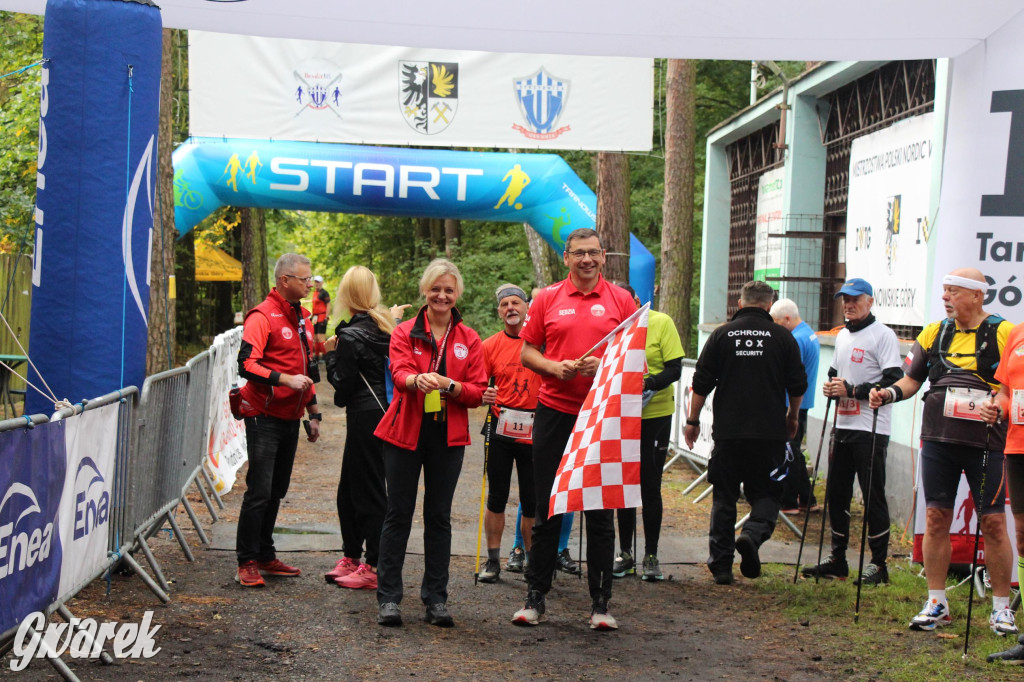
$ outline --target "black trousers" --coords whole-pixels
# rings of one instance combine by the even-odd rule
[[[273,535],[281,500],[285,497],[289,486],[299,434],[299,420],[287,420],[266,416],[244,418],[247,440],[248,468],[246,478],[246,489],[240,508],[236,537],[236,553],[239,566],[248,561],[270,561],[276,557]]]
[[[645,541],[644,555],[650,554],[657,555],[663,514],[663,505],[661,491],[662,475],[667,456],[668,445],[671,429],[672,415],[643,419],[641,423],[641,485],[642,513]],[[632,548],[636,519],[636,508],[618,509],[617,516],[620,546],[623,551],[632,552]]]
[[[545,594],[550,590],[557,563],[558,545],[563,515],[548,516],[550,494],[562,455],[574,427],[577,415],[564,413],[539,404],[535,415],[533,449],[536,507],[529,566],[526,575],[529,588]],[[587,540],[587,572],[589,591],[593,601],[606,603],[611,598],[612,584],[612,566],[614,555],[614,518],[612,510],[584,511]]]
[[[863,431],[837,431],[833,454],[828,473],[828,512],[831,531],[831,544],[833,556],[838,557],[844,556],[849,544],[850,522],[850,506],[853,493],[853,483],[856,476],[866,505],[870,493],[870,507],[868,511],[868,545],[871,551],[871,564],[884,565],[887,557],[890,528],[890,520],[885,493],[887,448],[889,437],[880,434],[876,438],[873,469],[870,473],[872,489],[868,490],[869,467],[872,461],[871,450],[871,434]]]
[[[795,438],[789,442],[795,460],[791,463],[788,476],[783,480],[782,509],[791,509],[800,506],[812,506],[816,503],[807,471],[806,459],[803,452],[803,442],[807,426],[808,410],[802,408],[799,412],[798,430]]]
[[[421,599],[424,604],[446,603],[451,553],[451,507],[464,456],[464,447],[447,447],[445,422],[435,422],[427,416],[423,421],[416,450],[408,451],[385,442],[383,449],[387,492],[387,509],[381,534],[378,570],[378,603],[401,602],[403,594],[402,572],[415,508],[421,468],[423,473],[424,487],[423,513],[424,573],[421,585]]]
[[[758,547],[770,538],[774,530],[780,507],[781,483],[772,480],[770,473],[783,463],[785,456],[785,441],[751,440],[718,440],[715,444],[708,466],[708,483],[713,485],[713,502],[710,521],[708,565],[713,573],[729,571],[733,565],[735,549],[735,529],[738,500],[742,491],[751,508],[751,514],[741,532],[752,538]]]
[[[386,510],[386,494],[383,452],[383,442],[373,434],[382,412],[375,407],[373,411],[354,412],[349,410],[347,414],[347,432],[336,499],[343,545],[344,555],[358,562],[362,555],[364,543],[366,563],[374,567],[378,563],[381,531]]]

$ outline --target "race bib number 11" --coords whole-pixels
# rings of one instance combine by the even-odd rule
[[[524,440],[532,440],[532,433],[534,417],[534,411],[517,410],[506,408],[501,408],[499,414],[497,426],[497,434],[507,437]]]

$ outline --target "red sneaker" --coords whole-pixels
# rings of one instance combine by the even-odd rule
[[[265,586],[265,582],[259,571],[256,561],[248,561],[238,566],[235,581],[244,587],[261,587]]]
[[[335,583],[340,587],[355,589],[371,589],[376,590],[378,586],[377,575],[367,564],[362,563],[355,572],[335,580]]]
[[[326,582],[331,583],[336,581],[336,579],[343,577],[355,572],[361,564],[357,561],[348,557],[343,557],[336,565],[334,569],[325,573],[324,576]]]
[[[256,562],[259,571],[270,575],[276,576],[295,577],[301,574],[300,569],[287,565],[276,558],[270,561],[266,561]]]

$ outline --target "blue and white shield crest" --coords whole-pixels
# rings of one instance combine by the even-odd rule
[[[569,81],[547,73],[542,66],[535,74],[514,80],[514,92],[521,113],[528,125],[530,131],[522,130],[528,137],[543,136],[556,136],[569,129],[567,127],[556,131],[555,126],[566,108],[570,87]]]

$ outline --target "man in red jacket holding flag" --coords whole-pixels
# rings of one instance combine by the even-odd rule
[[[569,278],[542,290],[533,302],[520,336],[525,341],[521,358],[524,366],[541,375],[542,381],[534,424],[533,457],[537,507],[529,567],[527,573],[528,593],[525,605],[513,616],[513,623],[520,625],[537,625],[545,615],[545,596],[550,589],[557,562],[558,540],[562,519],[561,513],[549,517],[549,501],[558,466],[600,363],[601,349],[583,359],[584,355],[637,309],[625,290],[606,281],[601,274],[606,254],[595,230],[583,228],[573,231],[566,239],[563,261],[569,269]],[[592,601],[591,628],[600,630],[617,629],[617,624],[607,609],[611,594],[615,534],[612,509],[586,510],[588,584]]]

